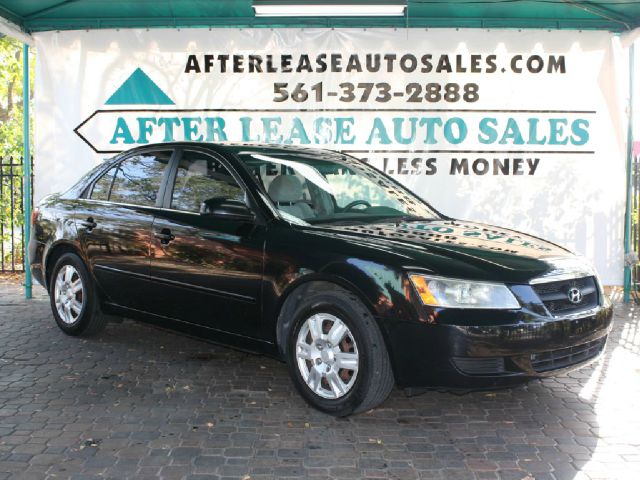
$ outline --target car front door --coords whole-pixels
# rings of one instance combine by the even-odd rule
[[[146,310],[152,301],[149,297],[149,252],[151,244],[151,229],[155,212],[159,209],[160,192],[173,151],[167,149],[138,152],[118,162],[95,181],[84,199],[80,200],[74,216],[79,239],[86,257],[99,285],[107,296],[107,301],[136,310]]]
[[[153,309],[154,313],[222,331],[254,338],[260,338],[260,298],[263,264],[263,256],[266,228],[258,219],[231,215],[217,214],[215,206],[228,203],[242,207],[247,204],[249,196],[226,162],[205,152],[185,149],[173,163],[164,202],[165,208],[157,212],[153,225],[150,274],[156,284]]]

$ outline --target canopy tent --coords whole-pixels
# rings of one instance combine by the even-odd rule
[[[392,17],[256,17],[250,0],[0,0],[0,32],[15,37],[24,43],[24,86],[28,92],[28,45],[32,41],[31,33],[44,31],[125,28],[246,27],[259,28],[296,27],[349,27],[434,28],[443,27],[466,28],[516,28],[602,30],[614,32],[627,32],[640,27],[640,2],[629,0],[612,0],[591,2],[543,0],[529,1],[507,0],[408,0],[404,16]],[[25,162],[24,185],[25,238],[29,238],[29,228],[31,212],[31,181],[30,162]],[[625,229],[625,253],[630,252],[630,168],[628,168],[627,183],[628,196]],[[24,97],[24,146],[25,158],[29,157],[29,134],[28,95]],[[323,0],[324,4],[355,3],[385,3],[380,0]],[[631,274],[630,267],[625,266],[625,299],[628,299]],[[25,285],[27,299],[31,297],[31,278],[27,267]],[[271,3],[320,3],[301,0],[279,0]],[[628,161],[631,162],[631,120],[629,120]],[[633,53],[630,57],[630,71],[633,76]]]
[[[640,2],[628,0],[614,0],[591,2],[543,0],[531,1],[497,0],[408,0],[405,17],[337,17],[311,18],[255,17],[252,7],[252,0],[32,0],[0,0],[0,15],[26,32],[53,30],[149,27],[277,27],[290,26],[343,27],[429,27],[594,29],[616,31],[631,30],[640,24]],[[329,0],[320,3],[354,3]],[[313,3],[301,1],[289,1],[289,3]],[[376,3],[363,0],[359,3]]]

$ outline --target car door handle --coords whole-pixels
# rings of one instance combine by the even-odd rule
[[[161,244],[166,245],[175,239],[175,236],[172,234],[170,229],[164,228],[159,232],[155,232],[154,235],[160,242]]]
[[[85,220],[82,220],[77,222],[80,227],[85,229],[89,232],[98,226],[97,225],[97,224],[93,218],[94,217],[89,217]]]

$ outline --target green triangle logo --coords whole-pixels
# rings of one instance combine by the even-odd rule
[[[150,77],[138,67],[128,78],[111,96],[105,103],[107,105],[176,105],[156,84]]]

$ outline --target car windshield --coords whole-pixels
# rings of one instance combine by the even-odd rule
[[[253,174],[264,188],[275,207],[283,218],[293,223],[311,224],[330,223],[372,223],[386,220],[437,219],[439,215],[425,202],[374,168],[354,158],[333,152],[302,152],[265,149],[238,151],[238,157]]]

